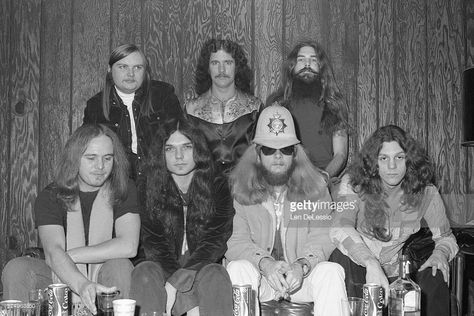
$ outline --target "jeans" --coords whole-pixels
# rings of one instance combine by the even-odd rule
[[[30,257],[18,257],[9,261],[4,268],[2,275],[2,280],[4,292],[4,299],[15,299],[25,301],[29,301],[29,290],[40,288],[42,289],[53,283],[51,270],[44,260]],[[129,298],[131,273],[133,266],[129,259],[113,259],[105,262],[102,266],[99,271],[97,283],[107,286],[117,286],[121,293],[120,297]]]
[[[302,287],[290,296],[290,300],[295,303],[314,302],[314,316],[325,316],[327,315],[336,316],[344,315],[342,300],[347,298],[344,283],[344,271],[340,265],[329,262],[321,262],[315,266],[307,277],[303,279]],[[273,300],[275,296],[275,291],[269,284],[265,277],[263,277],[253,264],[246,260],[238,260],[229,262],[227,268],[233,285],[241,285],[250,284],[256,293],[255,312],[256,316],[260,315],[260,313],[258,301],[264,302]]]
[[[178,292],[173,310],[173,315],[181,315],[193,308],[199,306],[200,315],[205,316],[221,316],[232,315],[232,289],[229,277],[224,267],[218,264],[209,264],[202,268],[197,274],[192,287],[188,292]],[[137,265],[132,273],[132,283],[130,297],[135,300],[140,313],[144,312],[157,311],[159,316],[166,312],[166,301],[167,297],[164,285],[169,276],[164,270],[158,262],[146,261]]]

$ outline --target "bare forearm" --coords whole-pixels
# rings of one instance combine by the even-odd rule
[[[80,247],[68,250],[68,254],[75,263],[100,263],[104,262],[108,260],[122,258],[132,258],[136,256],[137,250],[137,244],[123,239],[124,238],[114,238],[107,241],[96,245],[90,246]]]
[[[344,167],[346,160],[345,156],[342,154],[335,154],[333,158],[327,166],[325,170],[330,176],[331,178],[334,177],[338,176]]]
[[[81,283],[82,284],[89,281],[77,268],[75,264],[68,254],[61,249],[54,249],[49,251],[45,249],[46,262],[50,267],[53,272],[60,278],[62,282],[66,283],[71,289],[73,291],[77,293],[81,287]]]

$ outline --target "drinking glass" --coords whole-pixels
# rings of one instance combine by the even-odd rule
[[[351,316],[362,316],[363,303],[363,299],[362,298],[354,297],[348,297],[347,299],[343,299],[342,302],[344,310]]]

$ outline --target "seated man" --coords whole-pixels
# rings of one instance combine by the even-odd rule
[[[161,316],[165,311],[167,315],[183,315],[227,316],[232,314],[232,291],[230,279],[225,269],[220,262],[226,250],[226,244],[232,232],[232,223],[234,212],[229,188],[225,177],[215,176],[212,160],[212,154],[208,148],[204,134],[185,120],[175,120],[163,125],[159,130],[151,147],[146,165],[146,203],[147,207],[142,216],[142,246],[145,256],[144,261],[138,264],[132,272],[132,282],[131,297],[135,299],[142,313],[154,311]]]
[[[95,300],[97,292],[110,292],[119,289],[123,297],[128,297],[131,272],[133,267],[129,259],[136,255],[139,238],[140,222],[136,197],[136,188],[129,182],[127,157],[118,137],[104,125],[84,125],[75,131],[68,141],[62,154],[54,182],[47,186],[37,197],[34,210],[40,239],[44,249],[46,261],[34,258],[24,257],[15,258],[8,263],[3,271],[4,299],[17,299],[28,302],[28,293],[31,289],[47,287],[51,283],[61,282],[67,284],[73,293],[73,304],[83,304],[94,314],[96,313]]]
[[[272,105],[261,112],[258,121],[253,145],[249,147],[231,174],[230,178],[236,213],[234,220],[233,234],[229,240],[226,258],[231,261],[227,267],[232,283],[236,285],[250,284],[257,294],[256,301],[256,315],[259,315],[258,300],[263,302],[285,298],[293,302],[314,302],[314,315],[343,315],[341,300],[346,298],[343,268],[337,264],[326,262],[334,247],[329,238],[330,214],[331,199],[323,175],[313,166],[296,136],[293,120],[289,111],[285,108],[278,105]]]
[[[339,263],[345,268],[347,291],[351,296],[361,296],[363,283],[375,283],[383,286],[387,297],[390,283],[394,281],[399,274],[399,257],[406,240],[414,233],[418,232],[424,223],[430,228],[435,245],[431,255],[412,276],[420,286],[423,293],[421,303],[421,315],[434,316],[449,315],[449,291],[448,287],[449,263],[458,251],[456,240],[452,233],[441,196],[434,184],[434,167],[426,152],[414,138],[397,126],[389,125],[379,128],[365,141],[342,180],[335,197],[339,203],[351,202],[354,208],[336,214],[334,224],[329,234],[339,250],[334,251],[331,259]]]

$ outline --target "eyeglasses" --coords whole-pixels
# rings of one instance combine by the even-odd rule
[[[261,152],[266,156],[268,156],[272,155],[278,150],[284,155],[293,155],[295,151],[295,146],[293,145],[278,149],[273,148],[265,146],[262,145],[260,148]]]

